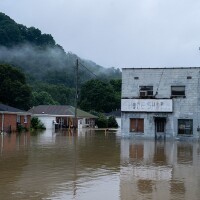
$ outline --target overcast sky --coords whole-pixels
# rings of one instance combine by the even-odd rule
[[[44,33],[48,33],[52,35],[57,43],[64,47],[66,52],[70,51],[83,58],[91,60],[105,67],[171,67],[200,66],[200,53],[199,49],[200,43],[200,0],[0,0],[0,11],[8,15],[18,23],[22,24],[28,27],[33,26],[40,29]]]

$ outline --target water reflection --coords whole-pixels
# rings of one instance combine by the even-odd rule
[[[42,133],[32,134],[28,133],[5,135],[0,135],[0,146],[1,150],[0,161],[0,199],[45,199],[75,199],[79,200],[102,199],[118,200],[147,199],[199,199],[200,173],[200,150],[198,142],[188,143],[190,142],[171,141],[133,140],[123,139],[119,138],[115,132],[109,132],[89,130],[81,130],[83,131],[73,132],[66,131],[56,132],[46,131]]]
[[[195,142],[191,143],[187,142],[171,141],[166,142],[162,141],[138,140],[139,141],[123,140],[121,142],[121,163],[122,167],[120,172],[121,176],[120,187],[121,199],[192,199],[199,199],[199,189],[200,184],[199,165],[199,143]]]

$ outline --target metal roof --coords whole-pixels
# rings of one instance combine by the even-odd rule
[[[28,112],[32,113],[34,115],[42,115],[42,114],[46,115],[63,116],[74,116],[75,114],[75,108],[73,106],[67,105],[38,105],[40,106],[36,106],[30,109]],[[78,109],[77,110],[77,117],[80,118],[97,118],[96,116],[82,110]]]

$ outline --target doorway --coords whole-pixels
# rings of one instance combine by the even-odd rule
[[[155,117],[155,138],[157,139],[164,138],[165,140],[165,132],[166,118],[164,117]]]

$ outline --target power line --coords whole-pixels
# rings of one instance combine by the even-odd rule
[[[99,77],[95,74],[85,66],[80,62],[79,63],[81,66],[82,64],[82,68],[83,67],[87,70],[97,78]]]

